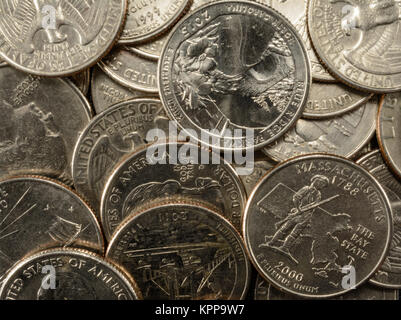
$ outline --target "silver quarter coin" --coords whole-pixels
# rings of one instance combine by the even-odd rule
[[[107,258],[122,266],[136,279],[145,299],[194,300],[238,300],[244,298],[248,288],[250,275],[250,267],[240,235],[228,222],[215,212],[196,203],[182,203],[166,202],[140,211],[130,217],[116,232],[111,241],[106,254]]]
[[[203,6],[179,22],[170,36],[159,62],[159,88],[162,101],[169,113],[170,117],[176,121],[182,129],[191,129],[190,135],[206,144],[226,150],[242,150],[251,146],[258,149],[276,140],[286,132],[301,115],[306,102],[311,80],[309,59],[305,48],[296,30],[281,14],[266,6],[246,1],[224,1]],[[245,129],[250,129],[254,133],[253,138],[245,136]],[[238,131],[242,134],[237,137],[227,137],[229,132],[233,133]],[[209,142],[211,138],[221,138],[219,143]]]
[[[243,221],[243,232],[246,245],[252,261],[260,274],[270,282],[286,292],[309,298],[327,298],[345,293],[352,290],[353,286],[343,283],[345,274],[352,275],[353,283],[357,287],[370,278],[378,269],[386,257],[392,234],[392,214],[389,200],[381,186],[373,176],[363,168],[349,160],[331,155],[315,154],[295,158],[281,164],[268,173],[255,189],[247,204]]]

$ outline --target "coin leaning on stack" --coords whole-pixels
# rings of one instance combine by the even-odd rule
[[[234,299],[278,300],[289,299],[397,300],[401,282],[401,147],[401,6],[398,0],[266,0],[244,1],[182,0],[144,1],[126,0],[60,1],[53,10],[42,8],[43,3],[21,0],[0,2],[0,106],[3,110],[0,125],[0,299],[12,300],[103,299],[129,300],[138,299]],[[57,286],[47,286],[55,277]]]

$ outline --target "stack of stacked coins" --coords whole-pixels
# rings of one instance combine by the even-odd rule
[[[0,1],[0,106],[3,110],[0,135],[0,299],[13,300],[38,299],[94,299],[275,300],[292,299],[397,300],[401,282],[401,13],[400,0],[260,0],[250,1],[176,0]]]

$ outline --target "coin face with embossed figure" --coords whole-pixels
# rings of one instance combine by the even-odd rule
[[[118,267],[105,260],[99,256],[83,250],[65,249],[54,249],[41,252],[26,258],[19,262],[10,272],[3,284],[0,293],[0,299],[5,300],[136,300],[141,298],[141,294],[136,285],[133,279]]]
[[[42,76],[64,76],[73,74],[85,69],[96,63],[111,48],[120,32],[125,17],[127,6],[127,0],[112,0],[108,1],[98,0],[83,1],[79,0],[18,0],[10,1],[0,1],[0,54],[2,58],[13,66],[25,72]]]
[[[169,142],[171,143],[159,143],[138,151],[124,159],[116,168],[108,180],[102,195],[101,206],[101,218],[106,238],[108,239],[123,220],[138,207],[156,199],[174,196],[185,196],[211,204],[219,211],[240,231],[241,219],[246,199],[244,188],[234,169],[217,154],[201,148],[193,144]],[[210,164],[202,164],[206,159]],[[215,160],[219,164],[212,164]]]
[[[353,289],[349,287],[343,277],[351,275],[357,287],[370,278],[380,266],[384,260],[388,250],[392,233],[392,214],[389,200],[381,186],[373,176],[363,168],[348,160],[330,155],[315,154],[295,158],[281,164],[268,173],[255,189],[246,207],[243,225],[244,238],[252,261],[261,275],[283,291],[305,297],[316,298],[327,298],[345,293]]]
[[[244,149],[253,146],[258,149],[277,139],[287,131],[301,115],[306,102],[311,80],[309,59],[305,48],[295,28],[279,13],[266,6],[252,2],[242,1],[223,1],[201,7],[185,18],[176,26],[165,46],[159,65],[159,85],[161,98],[171,117],[184,129],[191,129],[191,135],[207,145],[213,145],[211,138],[224,138],[215,146],[221,149]],[[254,132],[253,138],[245,135],[246,128]],[[228,137],[229,132],[240,132],[242,135]]]
[[[395,93],[393,94],[388,94],[383,98],[380,106],[377,127],[377,135],[380,149],[386,162],[395,174],[399,177],[401,177],[401,146],[399,142],[401,135],[401,93]]]
[[[72,247],[85,248],[103,254],[103,236],[99,225],[94,214],[87,204],[75,193],[61,184],[55,182],[32,177],[22,177],[1,181],[0,186],[0,199],[1,204],[0,217],[0,282],[15,263],[28,254],[53,247]]]
[[[308,14],[309,31],[316,51],[324,63],[336,77],[354,87],[367,91],[381,93],[387,93],[401,90],[401,6],[399,0],[333,0],[327,1],[311,0],[309,5]]]
[[[294,127],[287,132],[284,136],[270,146],[263,149],[264,153],[273,159],[279,162],[297,156],[315,152],[333,154],[345,157],[351,157],[358,153],[369,141],[374,134],[376,126],[376,121],[378,106],[377,99],[373,99],[365,105],[353,111],[334,118],[317,120],[303,119],[298,120]]]
[[[27,74],[9,67],[2,67],[0,71],[0,106],[2,116],[0,120],[0,178],[24,174],[37,174],[55,178],[67,184],[72,185],[71,165],[73,150],[79,136],[91,119],[91,111],[89,103],[82,94],[69,80],[44,78]]]
[[[175,23],[188,8],[192,1],[193,0],[150,0],[144,1],[128,0],[128,12],[127,17],[123,31],[119,40],[119,43],[124,44],[133,44],[148,41],[167,31],[170,26]]]
[[[75,149],[72,166],[73,172],[74,186],[84,196],[98,212],[99,210],[101,195],[107,180],[113,169],[121,160],[126,155],[131,153],[149,143],[146,139],[148,131],[155,129],[162,129],[165,133],[168,129],[168,119],[160,100],[154,99],[137,99],[123,102],[112,107],[95,117],[82,133]]]
[[[393,234],[389,252],[384,262],[381,267],[375,275],[370,281],[376,285],[391,288],[401,288],[401,214],[401,184],[390,171],[381,155],[379,150],[375,150],[359,159],[357,162],[368,170],[382,185],[390,201],[393,214]]]
[[[144,299],[193,300],[238,300],[244,298],[248,288],[250,275],[250,267],[240,235],[228,222],[215,212],[195,202],[166,202],[151,206],[132,215],[115,233],[110,243],[106,256],[112,261],[123,266],[136,280],[143,294]]]

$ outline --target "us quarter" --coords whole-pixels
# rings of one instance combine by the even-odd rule
[[[219,214],[196,203],[182,203],[166,202],[143,210],[131,216],[116,232],[111,241],[106,254],[107,258],[123,266],[136,279],[145,299],[192,300],[238,300],[244,298],[249,285],[250,267],[241,238],[237,231],[224,219]]]
[[[357,289],[343,295],[332,298],[334,300],[399,300],[399,295],[398,290],[394,290],[381,288],[368,284],[364,284]],[[302,299],[294,295],[287,294],[275,288],[271,285],[266,282],[263,278],[258,275],[256,282],[256,286],[254,294],[255,300],[295,300]]]
[[[0,186],[1,209],[0,214],[0,279],[4,278],[8,270],[23,257],[34,252],[54,247],[76,247],[90,249],[103,254],[103,239],[101,230],[93,212],[83,200],[69,189],[56,182],[33,177],[22,177],[1,181]]]
[[[354,288],[343,281],[346,275],[351,276],[356,287],[366,281],[377,271],[387,254],[392,234],[392,214],[389,200],[377,180],[364,169],[349,160],[331,155],[316,154],[294,158],[281,164],[268,173],[255,189],[248,202],[245,212],[243,226],[244,239],[251,259],[260,274],[270,282],[286,292],[309,298],[327,298],[346,293]]]
[[[92,72],[91,89],[91,95],[96,115],[104,111],[111,106],[121,102],[137,98],[141,98],[148,97],[154,95],[148,93],[136,90],[130,89],[121,85],[114,81],[108,76],[98,67],[94,67]]]
[[[367,102],[371,98],[373,97],[373,94],[365,93],[352,88],[340,83],[333,83],[313,82],[310,91],[307,104],[303,116],[304,118],[315,119],[330,118],[335,117],[356,109]]]
[[[105,260],[99,256],[83,250],[65,249],[58,249],[44,251],[28,257],[19,262],[11,271],[1,287],[0,295],[0,299],[5,300],[136,300],[141,298],[141,294],[132,278],[131,278],[118,267]]]
[[[18,0],[14,1],[0,1],[0,54],[2,58],[13,66],[25,72],[42,76],[62,76],[71,75],[88,68],[94,64],[109,51],[121,31],[127,8],[127,0],[111,0],[106,2],[102,0],[80,1],[74,0],[56,1],[52,0],[47,2],[39,1]]]
[[[385,160],[394,173],[401,177],[401,147],[399,141],[400,141],[401,123],[401,93],[397,93],[393,94],[388,94],[383,98],[380,106],[377,127],[377,135],[380,148],[381,151]]]
[[[308,0],[299,0],[295,1],[287,0],[265,0],[265,4],[277,10],[291,21],[301,36],[308,51],[308,53],[311,64],[312,75],[314,80],[329,82],[335,82],[336,80],[326,69],[321,63],[314,50],[309,36],[307,25],[307,17],[306,19],[307,12]]]
[[[381,93],[387,93],[401,90],[401,8],[397,0],[380,1],[372,0],[359,1],[353,0],[332,0],[328,1],[310,0],[308,12],[308,21],[310,34],[316,51],[324,63],[336,77],[354,87],[367,91]]]
[[[373,99],[369,102],[356,110],[334,118],[325,120],[314,120],[302,119],[298,120],[294,127],[289,131],[280,139],[270,146],[263,150],[267,155],[278,162],[300,155],[319,152],[333,154],[349,158],[356,154],[367,144],[374,134],[376,126],[376,119],[378,107],[377,99]]]
[[[110,239],[112,234],[124,219],[136,208],[150,201],[168,196],[182,195],[212,204],[238,229],[240,229],[242,215],[245,205],[246,197],[244,188],[234,169],[217,154],[188,143],[171,142],[167,143],[160,143],[141,150],[125,158],[116,168],[106,184],[101,201],[101,219],[106,238]],[[177,154],[186,158],[178,161]],[[203,164],[203,160],[207,159],[210,164]],[[159,161],[155,164],[154,153]],[[192,150],[191,154],[186,154],[187,150]]]
[[[99,64],[103,71],[114,80],[120,84],[131,89],[137,90],[149,93],[158,93],[157,82],[157,64],[155,61],[147,60],[132,52],[129,47],[117,47],[102,61]]]
[[[83,71],[72,76],[71,79],[75,85],[79,88],[82,93],[86,96],[88,95],[90,85],[91,73],[91,69],[87,69]]]
[[[401,184],[394,176],[387,167],[378,149],[360,158],[357,162],[368,170],[382,185],[390,201],[393,214],[393,234],[389,252],[383,264],[379,270],[370,281],[374,284],[390,288],[401,288],[401,222]]]
[[[149,130],[158,128],[167,131],[169,126],[168,119],[160,100],[154,99],[137,99],[123,102],[107,109],[102,113],[95,117],[82,133],[77,143],[74,154],[72,167],[73,173],[74,184],[77,190],[85,196],[94,208],[99,211],[101,195],[107,179],[112,172],[113,168],[117,165],[126,154],[130,153],[147,144],[146,136]]]
[[[144,1],[128,0],[128,14],[122,34],[119,40],[119,43],[126,44],[131,44],[148,41],[167,31],[169,27],[175,23],[182,15],[192,2],[192,0],[150,0]]]
[[[72,184],[71,165],[73,150],[80,134],[89,122],[92,116],[89,103],[79,90],[68,80],[44,78],[27,74],[9,67],[0,68],[0,105],[2,109],[0,123],[0,178],[24,174],[36,174],[48,176],[62,181],[68,184]]]
[[[309,59],[305,48],[295,28],[281,15],[267,6],[247,1],[224,1],[203,6],[179,22],[171,34],[164,48],[159,65],[159,84],[161,99],[171,117],[184,129],[191,129],[191,135],[209,146],[214,144],[208,141],[212,138],[223,138],[216,147],[227,150],[254,147],[258,149],[274,141],[284,134],[301,115],[306,102],[311,80]],[[253,130],[254,138],[246,139],[245,129]],[[239,137],[228,137],[228,132],[243,132]]]

